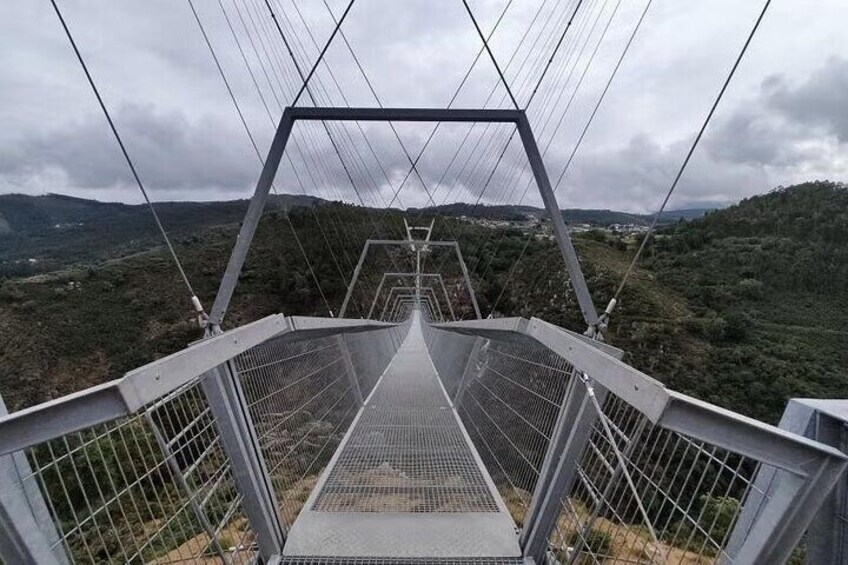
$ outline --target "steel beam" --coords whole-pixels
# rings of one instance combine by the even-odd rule
[[[584,318],[592,331],[597,331],[598,317],[586,285],[579,262],[556,200],[540,153],[525,113],[521,110],[415,108],[293,107],[287,107],[284,111],[267,158],[214,303],[209,323],[214,327],[220,326],[236,285],[282,155],[294,124],[298,120],[337,121],[410,121],[515,123],[546,209],[551,217],[557,242],[563,257]],[[468,271],[456,242],[427,242],[421,242],[428,246],[455,245],[477,318],[482,318]],[[368,247],[367,241],[348,288],[339,316],[344,317]],[[377,244],[397,243],[393,240],[369,240]],[[400,243],[411,245],[409,240]]]
[[[367,316],[368,319],[372,319],[374,310],[376,306],[378,300],[386,279],[389,273],[384,273],[381,278],[380,282],[376,291]]]
[[[574,247],[564,221],[534,136],[525,114],[523,112],[516,124],[537,185],[546,209],[551,218],[554,234],[567,268],[572,286],[574,290],[585,321],[590,328],[597,329],[599,318],[590,294]]]
[[[845,494],[848,489],[848,476],[843,474],[810,523],[806,538],[806,562],[811,565],[821,563],[848,564],[847,529],[844,518],[848,513],[848,499]],[[846,423],[848,419],[848,400],[790,399],[779,424],[781,429],[827,444],[844,452],[848,449]],[[727,547],[729,555],[737,555],[748,538],[753,525],[762,518],[767,503],[781,486],[779,471],[772,467],[761,467],[755,477],[751,488],[728,541]]]
[[[508,122],[517,123],[524,114],[521,110],[484,109],[453,109],[431,108],[363,108],[339,107],[304,107],[298,106],[289,108],[293,120],[344,121],[394,121],[417,122]]]
[[[397,290],[408,294],[400,294],[394,298],[396,302],[398,298],[410,296],[416,297],[416,295],[411,293],[411,292],[416,290],[416,287],[411,287],[408,286],[404,287],[392,287],[387,297],[384,307],[383,311],[381,313],[381,321],[385,315],[386,309],[390,303],[394,305],[394,302],[391,302],[392,296],[396,293],[393,291]],[[427,287],[433,294],[433,299],[436,299],[435,292],[431,287]],[[430,296],[425,297],[429,300]]]
[[[435,290],[431,287],[425,287],[420,289],[416,287],[404,286],[400,287],[393,287],[391,288],[387,297],[387,301],[391,300],[392,297],[395,291],[409,293],[415,291],[421,290],[430,291],[432,294],[432,299],[436,306],[440,320],[444,320],[444,316],[442,314],[441,308],[438,302]]]
[[[551,437],[520,535],[520,543],[524,555],[541,562],[548,549],[548,541],[559,517],[562,499],[570,492],[576,478],[580,459],[590,439],[594,425],[599,416],[588,396],[587,390],[577,371],[573,370],[570,382]],[[607,393],[603,388],[594,384],[595,393],[599,403],[603,404]]]
[[[281,554],[285,538],[284,527],[280,520],[275,493],[265,463],[234,363],[230,361],[210,371],[201,383],[217,428],[223,448],[228,455],[236,487],[243,498],[242,504],[252,530],[256,533],[259,552],[263,560],[268,561],[275,555]]]
[[[50,565],[63,565],[69,563],[54,522],[34,474],[24,453],[19,452],[0,456],[0,518],[0,561],[10,564],[17,563],[34,563]],[[0,397],[0,415],[8,414],[4,402]]]
[[[377,304],[381,292],[387,278],[412,278],[419,276],[422,278],[437,278],[442,288],[451,318],[455,321],[456,317],[452,306],[449,293],[447,291],[442,275],[438,273],[422,273],[419,275],[413,272],[406,273],[394,272],[387,272],[382,276],[371,305],[369,311],[367,318],[372,319],[374,310]]]
[[[229,331],[221,333],[195,343],[182,350],[127,373],[121,378],[4,416],[0,416],[0,455],[8,454],[77,431],[133,414],[145,406],[266,340],[289,332],[312,338],[327,335],[386,329],[394,325],[374,321],[305,317],[286,317],[282,315],[273,315]]]
[[[251,199],[237,239],[217,293],[209,318],[209,324],[213,327],[220,327],[227,310],[264,208],[282,156],[294,124],[291,110],[287,107],[283,113],[267,156],[259,179],[253,195]]]
[[[463,258],[458,242],[454,242],[455,248],[464,278],[466,282],[475,313],[476,317],[480,320],[482,317],[468,270]]]
[[[437,328],[461,333],[505,339],[512,333],[531,337],[569,362],[573,368],[592,379],[597,391],[601,386],[635,408],[654,425],[760,462],[774,470],[770,480],[775,486],[774,495],[758,498],[757,494],[750,495],[728,546],[736,562],[764,564],[782,562],[789,554],[836,482],[845,471],[847,457],[837,449],[667,389],[660,383],[606,353],[601,344],[589,342],[541,320],[508,319],[432,324]],[[544,490],[534,494],[536,508],[529,515],[529,529],[522,536],[526,554],[538,558],[543,555],[555,502],[559,501],[573,482],[577,461],[592,421],[582,400],[582,415],[575,418],[563,417],[565,424],[558,424],[558,433],[569,429],[568,422],[574,421],[566,447],[554,454],[560,457],[559,468]],[[576,409],[566,407],[566,414]],[[746,510],[753,507],[753,516]]]
[[[479,320],[482,317],[468,270],[463,258],[459,244],[455,241],[407,240],[394,240],[368,239],[365,244],[361,253],[347,289],[344,301],[339,312],[339,317],[344,317],[347,313],[347,309],[355,286],[357,282],[368,251],[371,246],[416,246],[453,247],[456,253],[476,316]]]
[[[347,312],[347,308],[360,273],[370,246],[373,240],[366,240],[365,244],[361,253],[347,289],[346,294],[339,312],[339,316],[343,318]]]

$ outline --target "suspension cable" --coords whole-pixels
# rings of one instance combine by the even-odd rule
[[[244,115],[227,78],[192,0],[187,0],[193,15],[224,84],[241,122],[247,134],[251,144],[260,162],[264,167],[264,161],[257,144],[247,123]],[[280,206],[292,232],[297,245],[306,263],[311,276],[316,285],[330,317],[333,317],[333,313],[310,261],[304,250],[288,213],[284,208],[284,204],[280,202]],[[275,195],[279,195],[275,185],[272,181],[272,189]]]
[[[323,59],[326,52],[347,16],[353,5],[355,0],[350,0],[349,4],[339,19],[334,29],[323,48],[307,76],[304,79],[301,87],[294,99],[292,106],[296,106],[298,101],[316,70]],[[276,24],[276,16],[268,3],[268,7]],[[266,4],[269,2],[266,0]]]
[[[534,87],[526,104],[525,109],[529,108],[529,106],[536,94],[554,60],[557,53],[565,38],[567,33],[570,28],[579,9],[583,2],[583,0],[579,0],[576,5],[572,14],[568,22],[559,38],[557,43],[538,80]]]
[[[649,0],[646,5],[625,46],[608,80],[573,149],[565,166],[558,179],[554,192],[558,189],[560,182],[582,144],[586,134],[594,120],[612,84],[644,21],[653,0]],[[514,263],[501,290],[490,311],[490,316],[494,313],[505,292],[512,281],[518,266],[525,255],[531,241],[531,237],[527,237],[518,258]]]
[[[502,71],[490,47],[486,38],[478,24],[476,19],[467,1],[468,0],[463,0],[463,3],[476,30],[486,50],[489,55],[504,86],[516,110],[520,109],[517,101],[514,96],[510,87],[504,76]]]
[[[206,314],[190,282],[156,210],[147,192],[113,120],[108,110],[96,84],[65,20],[55,0],[50,1],[93,92],[115,138],[138,187],[151,213],[182,280],[189,293],[192,305],[201,320],[206,319]]]
[[[645,249],[648,241],[689,163],[692,156],[731,82],[771,3],[771,0],[766,0],[760,13],[720,90],[686,155],[664,198],[660,207],[655,214],[649,227],[636,253],[632,259],[614,295],[601,318],[602,323],[606,323],[634,269]]]

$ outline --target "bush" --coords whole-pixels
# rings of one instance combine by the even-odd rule
[[[575,548],[581,546],[580,553],[589,553],[596,557],[609,555],[612,540],[612,536],[608,533],[604,531],[594,529],[590,529],[584,539],[581,535],[582,532],[573,532],[568,536],[568,545]]]

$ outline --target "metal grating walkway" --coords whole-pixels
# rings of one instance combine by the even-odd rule
[[[288,558],[325,558],[376,557],[389,559],[432,558],[518,558],[520,554],[515,526],[458,417],[452,408],[428,353],[422,333],[420,317],[415,313],[407,336],[351,427],[290,531],[284,552]]]

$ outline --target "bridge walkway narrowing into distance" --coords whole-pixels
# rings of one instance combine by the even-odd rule
[[[486,563],[478,558],[493,558],[495,563],[522,562],[516,526],[450,400],[426,347],[419,311],[414,310],[406,337],[377,383],[291,528],[284,550],[284,562],[312,561],[317,557],[360,558],[477,558],[473,562]]]

